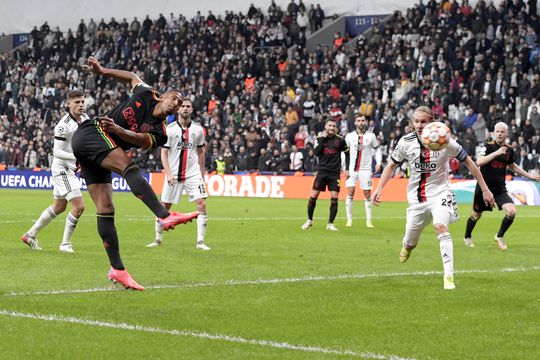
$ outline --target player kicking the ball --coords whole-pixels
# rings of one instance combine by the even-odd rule
[[[81,175],[86,181],[89,193],[96,207],[98,231],[108,256],[111,267],[107,276],[111,281],[121,283],[126,289],[145,290],[131,276],[127,271],[120,256],[119,242],[115,224],[115,209],[112,199],[112,171],[123,176],[130,188],[131,192],[145,204],[158,218],[165,230],[173,229],[176,225],[189,222],[198,216],[198,212],[187,214],[169,212],[160,202],[151,187],[142,175],[138,166],[124,153],[133,147],[151,149],[165,144],[167,140],[164,122],[167,116],[177,112],[182,102],[182,97],[178,90],[170,90],[159,96],[133,72],[101,67],[96,58],[90,57],[85,67],[100,75],[108,76],[130,84],[133,95],[125,101],[120,103],[105,116],[82,123],[73,136],[72,141],[73,151],[81,166]]]
[[[193,110],[191,100],[184,99],[178,113],[179,117],[177,121],[170,123],[167,127],[168,140],[161,150],[161,157],[166,176],[161,197],[162,204],[169,210],[173,204],[178,203],[185,188],[190,202],[195,201],[199,215],[197,219],[197,237],[196,248],[202,250],[211,250],[205,243],[205,237],[207,220],[206,203],[207,194],[203,177],[205,166],[205,138],[202,126],[191,121],[191,117]],[[162,244],[163,228],[160,222],[155,221],[156,239],[145,247],[152,248]]]
[[[387,182],[391,179],[394,169],[404,161],[409,161],[410,175],[407,194],[409,205],[406,216],[406,226],[402,249],[399,256],[400,262],[406,262],[417,244],[423,230],[431,221],[439,241],[444,273],[444,289],[454,289],[453,266],[453,242],[448,228],[449,224],[457,221],[458,215],[454,194],[449,189],[449,159],[453,157],[462,162],[477,180],[482,192],[484,202],[489,206],[493,206],[495,202],[493,195],[488,188],[478,167],[455,140],[450,139],[446,148],[436,151],[430,150],[422,145],[420,138],[422,131],[426,125],[434,121],[434,116],[430,108],[421,105],[415,110],[411,123],[415,131],[404,136],[400,139],[389,160],[388,164],[384,169],[378,186],[373,195],[375,206],[381,202],[382,191]]]

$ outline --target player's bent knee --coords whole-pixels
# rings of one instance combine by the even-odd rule
[[[436,224],[434,224],[434,228],[437,234],[442,234],[440,233],[448,232],[448,226],[444,224],[438,223]]]
[[[122,175],[124,177],[129,173],[134,171],[137,173],[141,172],[140,171],[140,168],[134,163],[129,163],[126,168],[123,170]]]
[[[516,209],[515,205],[511,204],[513,205],[507,206],[507,207],[505,212],[507,217],[513,218],[515,217],[517,212]]]
[[[197,211],[199,211],[201,213],[206,213],[206,202],[204,201],[199,201],[201,202],[197,202]]]

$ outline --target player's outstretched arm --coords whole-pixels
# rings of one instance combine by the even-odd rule
[[[530,174],[524,170],[519,166],[515,163],[513,163],[507,166],[511,171],[512,171],[517,174],[534,181],[540,181],[540,176],[536,175]]]
[[[399,164],[395,162],[390,158],[388,163],[385,167],[381,175],[381,177],[377,187],[373,194],[372,198],[375,205],[379,205],[381,201],[381,199],[382,191],[387,182],[390,181],[393,173],[395,169]]]
[[[130,82],[132,88],[138,84],[144,82],[134,73],[129,71],[106,68],[100,65],[99,61],[95,57],[91,56],[87,59],[87,64],[83,65],[84,70],[85,69],[91,70],[95,73],[100,75],[109,76],[125,82]]]
[[[492,207],[495,206],[495,201],[494,197],[492,193],[488,187],[484,179],[480,170],[473,160],[468,156],[467,156],[466,160],[462,163],[466,166],[477,181],[482,191],[484,200],[487,205]]]

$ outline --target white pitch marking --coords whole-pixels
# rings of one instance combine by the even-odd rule
[[[245,344],[304,352],[359,357],[367,359],[392,360],[415,360],[411,358],[405,358],[394,355],[387,355],[364,351],[360,352],[347,349],[341,350],[315,346],[290,344],[285,342],[279,342],[268,340],[247,339],[242,337],[187,330],[179,330],[175,329],[171,330],[124,323],[118,323],[57,315],[53,314],[45,315],[40,314],[24,313],[0,309],[0,315],[11,317],[76,324],[99,327],[141,332],[163,334],[176,336],[191,337],[235,343]]]
[[[210,221],[305,221],[306,217],[211,217]],[[155,219],[145,216],[116,216],[116,222],[135,221],[154,222]],[[388,216],[380,217],[374,216],[373,219],[377,220],[400,219],[405,219],[405,216]],[[0,224],[29,223],[28,220],[1,220]],[[95,222],[94,218],[89,215],[87,215],[78,221],[89,222]],[[519,218],[538,218],[538,215],[520,215]],[[315,221],[327,220],[327,217],[314,217]],[[338,217],[335,219],[342,220],[346,220],[346,217]],[[352,220],[363,221],[362,218],[353,218]],[[487,214],[488,218],[491,214]],[[492,218],[496,218],[494,215]]]
[[[252,280],[224,280],[226,281],[177,284],[149,285],[144,287],[147,289],[173,289],[224,286],[260,285],[271,284],[294,283],[322,281],[330,281],[354,279],[377,278],[419,276],[442,275],[441,271],[430,271],[426,272],[407,272],[385,273],[353,274],[329,275],[331,276],[318,275],[294,278],[256,279]],[[104,287],[100,288],[53,290],[46,290],[27,293],[15,292],[6,293],[4,296],[20,296],[43,295],[49,295],[70,294],[120,291],[116,288]],[[507,268],[492,270],[473,269],[456,271],[456,274],[496,273],[540,271],[540,266],[532,266],[534,267]]]

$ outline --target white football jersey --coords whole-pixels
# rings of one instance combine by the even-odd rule
[[[76,130],[78,129],[79,123],[68,113],[58,122],[54,129],[54,137],[53,160],[51,168],[52,171],[57,171],[76,170],[76,159],[73,153],[71,142],[72,137]],[[85,113],[81,117],[81,122],[89,119],[90,118]]]
[[[173,175],[177,181],[185,181],[185,179],[194,176],[202,176],[199,165],[197,149],[205,145],[205,137],[203,127],[191,121],[186,129],[182,129],[178,121],[174,121],[168,125],[166,130],[168,139],[166,143],[163,147],[169,149],[168,159],[170,168]]]
[[[374,133],[370,132],[365,132],[364,134],[360,134],[356,131],[347,134],[345,139],[350,150],[350,159],[349,170],[350,172],[362,170],[367,170],[372,171],[372,161],[379,143]]]
[[[410,204],[414,204],[423,203],[431,200],[443,192],[449,190],[449,160],[454,157],[461,162],[466,160],[467,154],[463,148],[452,138],[447,147],[438,151],[429,150],[422,145],[416,133],[412,132],[402,137],[399,141],[391,156],[392,160],[396,163],[401,163],[408,160],[410,172],[407,197]]]

